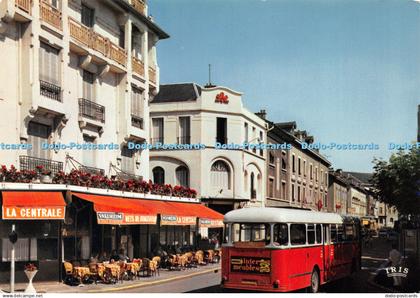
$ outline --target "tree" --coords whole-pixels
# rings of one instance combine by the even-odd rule
[[[379,200],[385,203],[396,207],[400,214],[405,215],[420,215],[420,148],[414,148],[408,151],[404,151],[402,150],[392,155],[388,161],[377,159],[374,160],[374,171],[372,179],[373,186],[378,190],[378,194]]]

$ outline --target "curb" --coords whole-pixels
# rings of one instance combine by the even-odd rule
[[[211,272],[215,272],[215,273],[220,270],[221,270],[221,266],[216,268],[209,269],[202,271],[193,273],[185,275],[177,276],[160,280],[153,281],[125,286],[111,288],[99,289],[94,289],[86,291],[88,293],[111,292],[119,291],[123,290],[136,288],[140,288],[164,283],[183,279],[201,275],[206,274]]]

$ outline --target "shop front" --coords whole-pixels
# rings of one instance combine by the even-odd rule
[[[0,222],[0,249],[1,253],[0,272],[0,280],[4,282],[9,282],[10,278],[10,268],[12,244],[9,240],[8,235],[12,229],[12,225],[15,225],[15,229],[18,235],[18,239],[14,246],[15,250],[16,282],[22,282],[27,281],[24,272],[24,266],[31,262],[38,268],[39,272],[37,276],[37,280],[57,280],[59,273],[61,261],[59,252],[61,249],[60,228],[65,217],[66,205],[63,196],[61,192],[44,192],[36,191],[32,192],[24,191],[7,191],[1,193],[2,219]]]

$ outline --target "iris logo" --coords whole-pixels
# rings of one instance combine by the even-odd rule
[[[391,267],[385,268],[386,272],[388,277],[402,277],[406,278],[409,271],[409,268],[407,268],[399,266],[400,267]]]

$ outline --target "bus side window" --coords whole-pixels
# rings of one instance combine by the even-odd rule
[[[322,238],[321,231],[322,229],[320,224],[317,224],[316,227],[316,241],[318,244],[322,243]]]
[[[280,224],[276,224],[274,225],[273,240],[273,244],[277,246],[278,244],[279,246],[282,245],[287,246],[289,242],[288,229],[288,228],[287,224],[282,223]]]
[[[314,244],[315,242],[315,228],[313,224],[308,224],[307,227],[307,232],[308,244]]]
[[[306,225],[304,224],[291,224],[290,227],[290,232],[291,244],[294,245],[302,245],[306,244]]]
[[[324,224],[323,227],[324,234],[323,235],[324,237],[323,238],[324,244],[329,244],[331,240],[330,235],[330,226],[328,224]]]
[[[354,226],[352,224],[348,224],[346,225],[345,226],[345,239],[351,241],[352,241],[355,239],[355,235]]]
[[[343,225],[339,224],[341,225],[337,225],[337,236],[339,237],[337,237],[339,242],[341,242],[345,240],[343,228]]]
[[[331,235],[330,237],[331,243],[336,243],[337,241],[337,229],[335,224],[331,224],[333,225],[330,225],[330,235]]]

